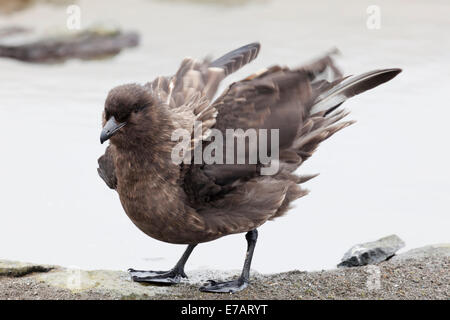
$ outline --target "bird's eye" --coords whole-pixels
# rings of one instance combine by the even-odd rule
[[[130,114],[131,116],[131,113],[137,114],[141,112],[149,106],[151,104],[146,103],[146,104],[139,103],[141,104],[136,104],[132,105],[130,109],[129,110],[131,109]]]
[[[116,121],[121,122],[125,122],[127,119],[129,117],[122,114],[117,116],[116,117]]]
[[[136,113],[137,113],[144,109],[145,106],[139,105],[134,105],[133,108],[133,112]]]

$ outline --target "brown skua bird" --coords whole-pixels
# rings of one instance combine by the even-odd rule
[[[248,247],[242,273],[238,279],[225,282],[211,281],[199,290],[211,292],[237,292],[248,286],[250,266],[258,234],[257,227],[286,213],[291,202],[308,193],[300,185],[315,176],[298,176],[294,172],[315,151],[319,144],[338,131],[350,125],[353,121],[341,121],[348,113],[338,107],[347,99],[390,80],[400,73],[400,69],[375,70],[358,76],[343,77],[330,54],[310,64],[293,69],[277,66],[268,68],[230,85],[221,96],[212,101],[220,81],[254,59],[259,54],[260,44],[252,43],[233,51],[214,61],[185,59],[174,76],[160,77],[145,85],[127,84],[111,89],[105,102],[104,119],[101,141],[111,140],[104,154],[99,160],[99,173],[109,187],[117,191],[126,214],[138,228],[151,237],[165,242],[189,245],[175,267],[168,271],[149,271],[129,270],[134,281],[175,284],[185,277],[184,266],[194,247],[198,244],[236,233],[246,233]],[[217,129],[225,135],[227,129],[279,129],[279,151],[278,170],[273,175],[263,175],[262,170],[268,166],[258,159],[257,163],[232,164],[208,163],[175,163],[171,158],[173,149],[178,142],[171,139],[174,129],[185,129],[192,133],[192,145],[196,143],[193,131],[195,122],[202,124],[202,135],[207,136],[210,129]],[[204,138],[200,145],[205,148],[212,142]],[[245,156],[258,151],[247,147]]]

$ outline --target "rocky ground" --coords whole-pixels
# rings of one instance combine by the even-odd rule
[[[58,267],[30,264],[0,260],[0,299],[446,299],[450,299],[450,244],[429,246],[408,251],[376,265],[347,268],[316,272],[294,271],[270,275],[254,274],[251,286],[242,292],[235,294],[212,294],[199,292],[198,288],[206,279],[218,277],[217,273],[205,271],[189,272],[190,280],[176,286],[158,286],[133,283],[125,272],[117,271],[93,271],[71,270]],[[232,274],[222,274],[223,278],[229,278]]]

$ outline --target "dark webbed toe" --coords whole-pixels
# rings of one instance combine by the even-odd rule
[[[176,270],[162,271],[146,271],[130,269],[128,271],[130,275],[132,280],[136,282],[141,282],[161,284],[176,284],[180,283],[181,279],[187,277],[183,271]]]
[[[209,283],[207,285],[200,287],[200,291],[204,292],[225,293],[233,293],[238,292],[244,289],[248,286],[248,281],[241,278],[238,278],[238,279],[230,281],[222,282],[217,282],[213,280],[208,280]]]

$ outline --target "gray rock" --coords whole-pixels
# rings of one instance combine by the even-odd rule
[[[403,262],[410,259],[436,258],[450,257],[450,243],[444,243],[442,244],[435,244],[413,249],[398,255],[392,258],[392,262]]]
[[[337,267],[349,267],[362,266],[370,264],[376,264],[386,260],[393,256],[398,250],[405,246],[405,244],[397,235],[391,235],[375,241],[356,245],[351,248],[346,252]]]

